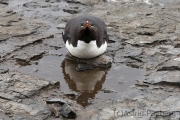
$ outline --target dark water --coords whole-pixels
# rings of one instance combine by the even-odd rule
[[[20,68],[19,69],[20,72],[33,75],[39,77],[44,78],[51,81],[60,81],[60,90],[65,93],[70,93],[74,92],[78,95],[73,99],[83,106],[87,106],[93,103],[110,99],[116,99],[118,94],[119,93],[124,92],[128,89],[134,84],[135,84],[137,80],[142,78],[145,72],[144,70],[129,67],[122,65],[117,65],[113,64],[111,68],[97,68],[90,70],[79,72],[76,70],[77,64],[76,62],[68,60],[65,60],[65,55],[67,51],[65,48],[64,48],[57,50],[53,50],[52,53],[63,53],[63,55],[61,56],[53,55],[53,54],[46,56],[39,60],[38,65],[34,64],[33,64],[29,66],[24,66]]]

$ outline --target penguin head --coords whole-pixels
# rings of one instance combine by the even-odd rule
[[[88,21],[82,21],[84,22],[80,22],[80,24],[78,28],[77,33],[78,40],[82,40],[86,42],[87,43],[91,41],[92,40],[97,40],[98,36],[98,28],[95,23]]]

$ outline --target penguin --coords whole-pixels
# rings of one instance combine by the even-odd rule
[[[93,16],[89,15],[79,15],[81,16],[77,16],[69,20],[66,25],[64,30],[64,34],[62,33],[63,40],[68,51],[75,57],[82,59],[89,59],[94,58],[102,54],[106,51],[107,47],[108,39],[109,41],[109,36],[107,33],[107,28],[105,22],[103,21],[98,17]]]

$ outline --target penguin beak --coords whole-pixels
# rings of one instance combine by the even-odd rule
[[[86,21],[85,25],[83,26],[86,28],[90,28],[91,26],[89,22],[90,21]]]

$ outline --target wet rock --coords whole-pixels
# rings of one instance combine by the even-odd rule
[[[148,28],[147,30],[146,26],[144,29],[144,25],[142,28],[138,28],[137,31],[134,31],[139,35],[146,35],[151,36],[155,34],[158,30],[159,29],[153,28]]]
[[[51,35],[41,35],[43,34],[30,35],[35,33],[39,27],[43,27],[44,26],[42,23],[35,21],[37,20],[32,20],[25,18],[23,18],[13,12],[10,11],[5,9],[5,10],[0,9],[2,15],[0,15],[5,17],[0,17],[0,23],[2,23],[0,35],[1,35],[0,40],[2,41],[6,41],[1,44],[0,43],[1,49],[0,48],[1,58],[3,58],[8,55],[12,53],[14,51],[20,48],[30,44],[34,44],[36,42],[42,41],[42,40],[53,36]],[[7,22],[7,24],[2,22]],[[25,36],[27,37],[24,37]],[[20,38],[17,38],[18,37]]]
[[[16,49],[13,45],[8,44],[4,43],[0,44],[0,57],[3,62],[3,58],[9,54]]]
[[[72,107],[68,105],[67,101],[63,99],[54,98],[54,99],[47,100],[46,102],[50,108],[53,113],[54,113],[56,117],[59,117],[60,113],[63,117],[67,118],[71,118],[72,119],[76,118],[76,114]],[[62,106],[60,106],[56,105],[58,104]]]
[[[76,69],[79,71],[81,71],[88,70],[93,68],[93,65],[89,64],[81,63],[79,63]]]
[[[1,0],[0,3],[3,4],[8,5],[8,1],[4,0]]]
[[[137,36],[133,39],[125,41],[125,42],[133,45],[137,45],[142,46],[152,44],[154,45],[159,43],[164,42],[168,40],[169,35],[165,34],[158,34],[160,35],[156,34],[155,36]]]
[[[26,118],[33,119],[31,118],[35,117],[39,119],[42,119],[47,117],[48,115],[49,117],[49,112],[43,115],[41,115],[44,109],[44,112],[46,108],[45,108],[41,105],[40,104],[42,103],[37,103],[35,107],[33,106],[24,104],[11,101],[3,101],[2,105],[1,103],[1,108],[5,109],[6,108],[6,110],[12,111],[12,114],[16,114],[16,115],[11,115],[14,116],[15,119],[16,117],[17,114],[21,114],[21,115],[24,114],[24,117]],[[8,106],[10,107],[7,108],[7,106]],[[21,117],[23,117],[22,115]],[[1,101],[2,103],[2,100]]]
[[[74,91],[69,90],[71,91],[63,91],[63,92],[67,97],[71,99],[75,99],[81,95],[82,94]]]
[[[115,102],[109,101],[109,107],[107,107],[102,110],[97,114],[94,114],[92,118],[90,119],[94,120],[98,120],[96,119],[103,120],[107,120],[112,119],[117,120],[121,119],[126,120],[137,119],[139,120],[148,119],[167,118],[172,119],[173,117],[173,113],[177,115],[176,117],[178,117],[178,116],[175,111],[177,110],[177,107],[173,105],[179,104],[177,103],[176,99],[179,98],[174,96],[169,97],[169,96],[171,93],[166,92],[167,95],[163,98],[162,97],[158,97],[159,95],[164,94],[165,91],[158,89],[153,90],[153,92],[154,93],[150,93],[146,92],[145,95],[139,96],[137,99],[137,95],[134,99],[122,98],[126,96],[121,96],[121,98],[116,101]],[[172,105],[173,108],[171,109],[167,108]],[[140,94],[144,93],[142,92],[142,90]],[[124,93],[127,94],[128,92]],[[176,101],[175,103],[172,102]],[[151,92],[152,92],[152,91],[148,91]]]
[[[32,64],[29,62],[34,61],[35,61],[41,58],[42,58],[43,54],[45,54],[45,51],[39,50],[35,51],[37,52],[31,51],[28,50],[28,52],[23,51],[23,53],[21,52],[17,52],[19,53],[15,55],[14,58],[15,58],[17,63],[24,66],[27,65]],[[34,51],[36,49],[35,47]]]
[[[168,111],[156,111],[158,112],[154,112],[153,115],[152,113],[150,119],[166,119],[164,120],[169,119],[170,119],[172,114],[174,114],[172,112]]]
[[[43,42],[44,44],[50,46],[50,47],[54,47],[56,50],[60,48],[64,47],[64,41],[62,39],[61,33],[57,34],[59,35],[54,36],[54,38],[44,39]],[[60,36],[60,37],[59,38],[59,36]],[[49,42],[50,41],[52,42]]]
[[[159,66],[161,66],[161,64],[169,60],[169,57],[173,56],[174,53],[175,55],[178,54],[178,51],[173,49],[173,46],[168,45],[164,46],[165,45],[160,45],[156,47],[154,47],[154,49],[149,48],[145,48],[143,49],[144,55],[142,55],[141,59],[145,64],[146,69],[151,69],[155,68]]]
[[[113,43],[109,43],[107,51],[115,51],[119,49],[123,49],[123,46],[121,46],[121,43],[117,42]]]
[[[68,0],[64,1],[54,0],[45,0],[43,1],[33,0],[30,2],[20,3],[12,9],[19,14],[40,20],[46,23],[49,27],[44,28],[44,24],[38,21],[21,17],[11,10],[0,9],[0,46],[1,62],[12,63],[16,70],[15,59],[29,62],[40,59],[43,54],[47,51],[48,55],[53,56],[59,60],[60,64],[62,59],[58,59],[63,53],[57,50],[58,49],[64,46],[61,36],[63,26],[62,24],[72,17],[70,13],[89,14],[100,16],[107,23],[110,36],[110,43],[108,46],[108,51],[104,54],[114,56],[114,62],[121,62],[133,67],[141,67],[151,72],[139,83],[124,92],[119,93],[120,97],[115,104],[111,101],[109,104],[103,101],[104,105],[98,107],[98,112],[96,106],[94,111],[87,109],[86,115],[87,117],[90,112],[95,120],[108,119],[121,119],[125,120],[132,119],[179,119],[179,90],[179,58],[180,50],[179,33],[180,29],[179,6],[179,2],[171,2],[167,4],[163,3],[156,4],[150,1],[141,0],[137,2],[132,0],[126,0],[119,2],[106,2],[97,3],[100,1],[78,0]],[[43,106],[44,100],[41,103],[42,96],[38,94],[39,90],[44,90],[46,99],[48,96],[48,91],[42,88],[49,86],[50,82],[28,75],[16,72],[0,70],[1,73],[0,78],[0,105],[2,110],[7,110],[7,115],[13,116],[13,119],[24,119],[28,120],[39,119],[55,119],[54,116],[50,116],[50,110]],[[95,71],[91,73],[87,70],[87,74],[92,80],[85,86],[82,81],[88,77],[81,78],[77,75],[76,75],[74,70],[76,67],[71,67],[65,59],[65,69],[63,74],[65,74],[76,84],[70,85],[72,90],[93,92],[96,86],[101,86],[104,81],[107,71]],[[68,57],[69,59],[80,62],[84,64],[93,65],[107,66],[109,59],[104,58],[98,61],[95,60],[86,61]],[[0,6],[11,1],[0,0]],[[57,108],[54,113],[57,117],[59,112]],[[54,96],[58,93],[54,92],[50,94]],[[145,116],[137,116],[140,115],[145,112]],[[85,98],[83,94],[79,99]],[[86,73],[79,72],[82,76]],[[24,99],[31,99],[32,101],[27,101]],[[53,49],[56,49],[56,51],[49,52]],[[59,27],[57,30],[56,27],[59,23]],[[100,91],[101,88],[95,91],[96,92]],[[48,35],[53,35],[52,37],[48,37]],[[165,115],[166,112],[170,113]],[[66,12],[63,12],[63,8]],[[125,114],[119,114],[123,112]]]
[[[110,67],[112,63],[112,59],[109,57],[105,55],[102,55],[95,58],[86,60],[84,59],[79,59],[73,56],[68,52],[66,55],[66,59],[72,60],[78,62],[78,63],[82,63],[83,64],[79,64],[77,69],[82,70],[90,69],[94,67]]]
[[[0,115],[2,120],[13,120],[8,116],[2,111],[0,111]]]
[[[24,7],[31,8],[29,7],[38,8],[39,6],[39,2],[38,4],[37,0],[32,0],[31,2],[27,2],[26,4],[26,1],[23,5],[23,7]],[[45,2],[41,2],[41,7],[44,8],[48,8],[46,7],[50,6],[46,1]]]
[[[95,4],[99,2],[98,0],[90,1],[92,0],[66,0],[67,2],[72,3],[80,3],[86,5],[91,4]]]
[[[7,35],[3,35],[0,37],[0,41],[4,41],[8,39],[10,37]]]
[[[50,50],[48,54],[51,55],[58,56],[62,56],[64,54],[62,53],[57,50],[52,50],[51,52]]]
[[[50,3],[60,2],[62,0],[45,0],[45,2],[52,2]]]
[[[180,24],[176,24],[176,29],[178,33],[180,30]]]
[[[180,80],[179,82],[180,76],[180,71],[158,71],[160,72],[153,73],[149,76],[148,77],[145,81],[145,82],[153,84],[161,83],[165,82],[170,83],[179,84]]]
[[[13,96],[9,95],[5,93],[1,92],[0,97],[0,98],[5,100],[16,101]],[[1,87],[1,89],[2,89],[2,88]]]
[[[130,46],[131,45],[125,45],[123,49],[119,49],[116,53],[114,57],[114,62],[118,62],[116,63],[120,62],[124,62],[128,60],[127,59],[131,58],[129,59],[135,59],[137,61],[142,62],[139,58],[140,54],[141,56],[142,50],[142,49]]]
[[[67,23],[62,23],[58,25],[57,28],[60,29],[64,29],[66,24]]]
[[[9,43],[13,43],[14,46],[20,48],[31,44],[40,42],[44,40],[45,39],[51,38],[54,36],[50,34],[48,35],[45,34],[45,35],[38,34],[40,35],[30,35],[26,37],[20,38],[16,39],[18,38],[11,39],[7,42]]]
[[[179,119],[180,117],[179,113],[180,115],[180,112],[176,111],[178,112],[175,111],[171,113],[173,113],[171,116],[171,118],[175,119]]]
[[[111,118],[113,116],[114,112],[112,109],[105,108],[107,109],[103,109],[98,115],[94,115],[92,118],[92,120],[98,120],[96,119],[103,120],[107,120]]]
[[[53,113],[54,113],[56,117],[59,117],[60,113],[63,117],[72,119],[76,118],[76,114],[72,107],[66,102],[69,102],[63,99],[55,98],[52,99],[50,99],[46,101],[46,102],[50,108]],[[56,105],[56,103],[60,105],[62,106],[60,106]]]
[[[106,88],[105,88],[100,91],[103,91],[105,93],[116,93],[118,92],[112,89]]]
[[[140,25],[139,25],[135,31],[135,33],[137,33],[139,35],[144,35],[153,36],[154,35],[159,31],[160,25],[157,24],[157,20],[156,22],[154,18],[147,18],[143,20],[142,20]]]
[[[39,79],[35,77],[29,75],[25,75],[21,74],[18,72],[12,72],[12,71],[4,74],[2,74],[0,75],[1,77],[1,82],[0,80],[2,86],[0,86],[0,88],[2,91],[0,92],[0,96],[4,96],[5,93],[7,95],[5,96],[10,96],[10,98],[7,98],[12,100],[12,99],[16,100],[16,99],[21,97],[22,96],[29,97],[31,96],[44,87],[48,86],[49,84],[50,83],[42,79]],[[18,94],[13,94],[15,93],[20,93]],[[6,93],[5,91],[6,89]]]
[[[165,62],[164,64],[158,67],[158,71],[173,71],[180,70],[180,62],[178,58],[175,58],[175,59]]]
[[[48,104],[50,104],[57,103],[61,105],[65,105],[63,104],[67,103],[64,99],[54,98],[52,99],[50,99],[45,102]]]
[[[0,68],[0,74],[3,74],[9,71],[9,69],[8,68],[4,69]]]
[[[11,27],[13,26],[4,27],[4,28],[1,32],[1,34],[8,34],[12,36],[18,36],[29,35],[35,32],[36,31],[32,31],[27,28],[26,27],[22,25],[17,25],[19,26],[15,26]]]
[[[130,111],[131,113],[132,109],[125,109],[117,107],[116,108],[112,107],[108,108],[104,108],[100,113],[93,115],[91,119],[94,120],[108,120],[112,119],[116,120],[120,119],[129,120],[128,116],[130,116]],[[132,116],[130,120],[132,119],[133,120]]]
[[[75,14],[79,12],[79,10],[71,9],[63,9],[64,12],[67,12],[71,14]]]
[[[76,113],[72,108],[72,107],[65,103],[61,108],[60,110],[60,114],[64,117],[66,118],[75,119],[77,117]]]
[[[179,104],[179,101],[175,101],[179,98],[174,96],[169,96],[169,97],[163,100],[162,101],[162,102],[157,104],[157,106],[154,105],[154,107],[153,105],[151,109],[155,111],[155,110],[158,111],[159,109],[159,111],[163,108],[165,109],[163,110],[167,112],[167,116],[169,112],[170,113],[175,111],[178,110],[177,104]],[[169,106],[170,106],[172,107],[168,109]]]
[[[10,24],[11,26],[13,22],[16,22],[22,19],[17,15],[15,14],[16,13],[11,10],[7,9],[0,9],[0,14],[2,17],[0,19],[0,25],[6,27],[10,26]]]
[[[180,44],[179,37],[177,36],[173,36],[169,38],[172,42],[173,40],[173,46],[176,48],[180,48]]]
[[[59,117],[59,113],[57,109],[54,105],[55,104],[52,104],[48,105],[48,106],[55,116],[55,117]]]
[[[6,73],[0,75],[1,80],[0,81],[1,85],[0,86],[1,93],[0,91],[0,102],[1,102],[0,106],[1,108],[12,112],[12,115],[14,119],[19,119],[21,118],[26,119],[30,119],[34,118],[39,119],[44,119],[50,116],[50,111],[46,108],[48,107],[43,106],[41,101],[38,101],[35,99],[32,100],[30,97],[36,94],[42,89],[49,86],[51,83],[42,79],[34,77],[29,75],[25,75],[15,71],[10,71]],[[21,114],[20,115],[20,116],[17,115]]]
[[[165,26],[162,28],[161,28],[160,32],[165,34],[166,33],[170,34],[175,33],[176,27],[173,23],[171,24],[169,24]]]
[[[39,41],[40,43],[43,39],[43,38],[41,39],[35,39],[35,42],[34,40],[30,42],[31,41],[24,41],[24,43],[22,44],[20,43],[22,42],[18,40],[13,42],[14,46],[13,47],[12,46],[10,50],[7,49],[6,52],[8,53],[6,53],[7,55],[10,51],[12,49],[12,51],[14,51],[20,48],[22,49],[21,51],[17,51],[8,56],[8,57],[12,57],[16,59],[17,61],[18,62],[25,63],[26,66],[26,63],[29,64],[29,62],[33,60],[37,60],[41,58],[46,51],[39,48],[39,46],[34,46],[30,44],[38,44]],[[12,41],[10,40],[7,42],[9,43]],[[28,48],[24,47],[26,46],[30,46]],[[19,41],[19,43],[14,43],[17,42],[18,42]]]

